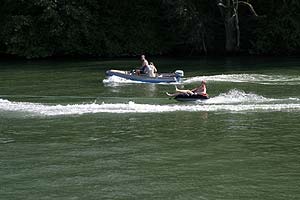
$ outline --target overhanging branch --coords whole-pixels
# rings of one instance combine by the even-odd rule
[[[258,17],[258,16],[253,7],[250,3],[243,1],[238,1],[238,4],[246,5],[250,10],[253,15],[257,17]]]
[[[223,4],[224,3],[219,2],[217,5],[220,7],[226,8],[228,7]]]

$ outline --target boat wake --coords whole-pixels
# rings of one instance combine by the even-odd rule
[[[276,75],[253,74],[220,74],[222,75],[202,76],[198,76],[184,79],[183,83],[187,84],[196,82],[200,82],[203,80],[219,82],[226,82],[247,83],[253,83],[267,85],[300,85],[300,76],[296,76]]]
[[[99,113],[152,113],[175,112],[181,111],[186,112],[199,112],[203,111],[212,112],[268,112],[277,111],[296,112],[300,112],[300,98],[295,98],[275,99],[267,98],[254,94],[250,94],[237,90],[232,90],[230,91],[211,98],[207,100],[187,104],[183,103],[165,104],[149,104],[135,103],[133,100],[125,103],[115,103],[97,102],[77,104],[70,104],[66,105],[58,104],[48,104],[25,102],[19,102],[0,99],[0,115],[4,116],[8,113],[22,113],[26,116],[48,116],[71,115],[75,115]]]
[[[262,96],[255,94],[251,93],[247,93],[243,91],[235,89],[233,89],[225,93],[221,93],[221,94],[215,97],[209,99],[204,102],[207,104],[242,104],[240,103],[248,104],[253,103],[251,104],[268,103],[282,101],[278,99],[266,98]]]
[[[113,84],[111,85],[117,84],[115,85],[121,84],[128,83],[126,84],[137,83],[143,83],[139,81],[135,81],[123,78],[116,76],[110,76],[105,79],[103,81],[104,84]]]
[[[274,75],[254,74],[223,74],[219,75],[203,76],[198,76],[187,78],[183,78],[182,84],[189,84],[197,82],[198,83],[202,81],[202,80],[218,82],[223,82],[246,83],[253,83],[265,85],[300,85],[300,76],[293,75],[287,76],[289,75]],[[130,80],[115,76],[110,76],[103,80],[103,83],[109,85],[115,86],[119,85],[137,83],[142,83],[144,82]],[[178,84],[176,83],[158,83],[161,84]]]

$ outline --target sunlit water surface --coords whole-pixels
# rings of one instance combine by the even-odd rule
[[[185,70],[185,77],[178,87],[185,88],[194,88],[203,80],[207,80],[210,99],[204,101],[188,102],[178,102],[165,96],[165,92],[174,92],[174,84],[147,84],[129,81],[115,77],[105,77],[105,71],[112,68],[119,69],[131,69],[139,65],[138,61],[132,60],[70,62],[0,62],[0,199],[190,199],[300,199],[300,59],[236,59],[154,60],[160,71],[169,72],[179,69]]]

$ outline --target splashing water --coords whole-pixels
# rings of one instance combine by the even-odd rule
[[[156,113],[180,111],[191,112],[205,111],[216,112],[222,111],[233,112],[249,112],[253,111],[257,112],[266,111],[300,111],[300,99],[296,98],[276,99],[265,98],[265,97],[254,94],[248,94],[243,91],[235,90],[235,89],[211,98],[205,101],[201,101],[196,103],[190,104],[175,103],[170,105],[140,104],[130,101],[127,103],[105,103],[103,102],[99,104],[95,102],[82,104],[57,105],[25,102],[17,102],[1,99],[0,100],[0,111],[13,112],[22,112],[31,115],[51,116],[60,115],[77,115],[91,113]]]
[[[135,83],[141,84],[150,84],[149,83],[145,82],[141,81],[136,81],[123,78],[116,76],[110,76],[108,77],[102,81],[105,84],[109,86],[122,86],[128,84],[137,84]],[[171,83],[163,82],[159,82],[161,83],[156,83],[154,84],[164,85],[174,85],[179,83],[177,82],[169,82]],[[150,83],[151,84],[153,84],[154,83]]]
[[[295,76],[289,75],[274,75],[254,74],[223,74],[219,75],[203,76],[198,76],[185,78],[184,77],[182,83],[184,84],[197,83],[201,82],[203,80],[221,82],[225,82],[246,83],[253,83],[265,85],[300,85],[300,76],[294,75]],[[144,82],[134,81],[115,76],[110,76],[103,80],[103,83],[108,85],[117,86],[123,84],[143,83]],[[161,84],[179,84],[177,83],[158,83]]]
[[[209,99],[204,103],[213,104],[225,104],[244,103],[259,103],[275,101],[275,99],[271,99],[251,93],[246,93],[243,91],[235,89],[233,89],[226,93],[222,93],[219,95],[215,97]]]
[[[142,83],[138,81],[135,81],[123,78],[116,76],[110,76],[105,79],[103,81],[104,84],[118,84],[123,83],[121,84],[126,83]]]
[[[199,76],[188,78],[187,77],[184,81],[185,84],[197,82],[201,82],[203,80],[213,81],[226,82],[230,82],[243,83],[241,82],[254,83],[268,85],[270,84],[275,85],[300,85],[300,76],[296,76],[278,75],[274,75],[254,74],[229,74],[225,75],[223,74],[221,75],[203,76]]]

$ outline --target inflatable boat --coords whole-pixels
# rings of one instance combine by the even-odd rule
[[[197,94],[189,95],[190,94],[186,94],[182,93],[184,94],[179,94],[174,97],[175,100],[180,101],[190,101],[205,100],[209,99],[209,97],[206,93],[206,95]]]
[[[184,72],[181,70],[177,70],[173,73],[157,73],[155,77],[151,77],[146,74],[138,74],[133,70],[134,71],[130,71],[114,70],[113,69],[111,70],[106,71],[106,75],[109,76],[115,76],[130,80],[135,81],[143,82],[148,83],[164,83],[181,82],[181,78],[184,76]]]

